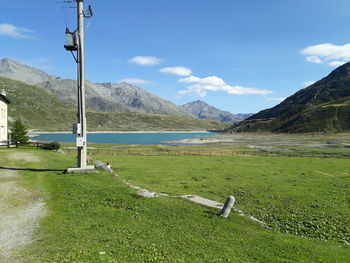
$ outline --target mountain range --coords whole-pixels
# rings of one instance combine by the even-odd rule
[[[152,94],[141,88],[125,83],[114,84],[110,83],[100,83],[86,82],[86,90],[87,106],[90,116],[95,116],[98,127],[106,127],[105,123],[99,119],[103,117],[105,119],[112,118],[111,123],[123,119],[127,123],[131,121],[127,118],[139,119],[136,126],[130,129],[139,129],[144,121],[150,118],[152,119],[152,125],[146,127],[156,128],[160,119],[171,122],[163,116],[178,116],[177,124],[182,127],[196,123],[193,118],[215,120],[221,122],[231,122],[235,123],[224,131],[228,133],[239,132],[281,132],[294,133],[317,132],[340,132],[350,130],[350,63],[346,63],[333,71],[326,77],[289,97],[275,107],[261,111],[253,115],[234,114],[220,110],[202,101],[196,101],[180,106]],[[40,89],[39,93],[45,98],[48,94],[48,101],[56,101],[61,107],[73,112],[76,101],[76,81],[48,75],[44,72],[10,59],[1,59],[0,64],[0,75],[8,78],[1,78],[2,87],[8,88],[10,95],[12,89],[8,87],[10,79],[22,80],[13,86],[23,87],[31,83],[31,89]],[[45,115],[40,107],[47,104],[41,100],[36,100],[43,102],[39,105],[34,99],[30,100],[31,96],[26,95],[18,102],[21,106],[16,108],[22,110],[22,116],[34,110],[40,118],[39,112]],[[202,127],[219,127],[218,122],[197,124]],[[171,129],[175,127],[171,125],[167,125]],[[122,113],[129,114],[122,117]],[[116,127],[111,124],[110,129]],[[141,115],[146,113],[152,115]],[[13,96],[17,96],[15,92]]]
[[[87,107],[91,113],[105,112],[104,119],[110,113],[149,114],[153,116],[178,116],[184,118],[210,119],[222,122],[235,123],[224,131],[229,133],[236,132],[281,132],[294,133],[317,132],[338,132],[350,130],[350,63],[346,63],[333,71],[326,77],[289,97],[275,107],[261,111],[253,115],[236,115],[229,112],[222,111],[202,101],[196,101],[180,106],[152,94],[141,88],[125,83],[114,84],[110,83],[100,83],[86,82],[86,93]],[[1,59],[0,64],[0,76],[18,80],[41,88],[59,100],[68,105],[63,107],[69,108],[76,103],[76,81],[48,75],[44,72],[10,59]],[[23,100],[21,103],[28,106],[39,107],[35,102]],[[9,82],[5,78],[2,82]]]
[[[12,101],[9,107],[9,117],[10,123],[15,119],[19,118],[30,130],[53,131],[70,131],[72,123],[76,122],[76,115],[77,109],[73,104],[62,101],[54,94],[47,90],[37,86],[27,84],[23,82],[14,80],[0,76],[0,90],[5,90],[8,98]],[[103,112],[91,110],[87,110],[87,122],[89,131],[123,131],[150,130],[154,131],[161,130],[173,131],[176,130],[193,130],[222,129],[227,128],[228,124],[211,120],[201,119],[190,117],[131,112],[120,113],[112,112]]]
[[[202,101],[198,100],[193,102],[192,102],[182,105],[182,109],[183,108],[187,111],[192,113],[192,115],[198,118],[208,119],[213,120],[224,122],[234,123],[239,122],[246,118],[247,118],[253,114],[233,114],[227,111],[223,111],[212,106]]]
[[[251,116],[245,120],[228,128],[226,132],[230,133],[237,132],[277,132],[296,133],[319,132],[341,132],[350,130],[350,63],[347,63],[332,71],[329,75],[310,86],[297,92],[293,95],[289,97],[275,107],[261,111]]]
[[[227,122],[233,122],[241,120],[240,116],[236,116],[228,112],[223,112],[216,108],[212,107],[210,114],[203,114],[199,117],[189,106],[179,106],[167,100],[161,98],[141,88],[125,83],[94,83],[90,81],[86,81],[85,92],[86,90],[86,105],[88,109],[105,112],[131,112],[148,113],[189,117],[196,117]],[[64,79],[49,75],[44,72],[29,66],[17,62],[8,58],[0,59],[0,76],[18,80],[28,84],[39,86],[49,91],[65,102],[73,104],[77,104],[76,85],[76,80],[68,79]]]

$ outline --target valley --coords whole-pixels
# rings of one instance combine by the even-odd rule
[[[329,1],[235,1],[229,0],[171,1],[23,0],[1,0],[0,42],[0,263],[345,263],[350,261],[350,47],[347,34],[350,17],[350,2],[345,0]]]

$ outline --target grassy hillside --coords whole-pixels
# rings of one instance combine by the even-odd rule
[[[229,128],[227,132],[276,132],[299,133],[322,132],[332,133],[333,132],[344,132],[350,130],[350,99],[341,99],[332,102],[316,105],[310,105],[295,115],[291,115],[290,117],[282,117],[249,119],[242,122]]]
[[[0,77],[0,89],[5,89],[9,98],[12,102],[9,106],[9,112],[10,120],[17,118],[21,118],[26,125],[31,129],[35,130],[56,131],[70,131],[72,123],[76,122],[76,106],[64,102],[54,95],[41,88],[6,78]],[[91,111],[87,111],[87,116],[88,128],[90,131],[127,130],[193,130],[222,129],[228,126],[227,124],[208,120],[166,115],[134,113],[111,113]]]
[[[289,97],[283,102],[272,108],[264,110],[250,117],[246,120],[238,124],[231,127],[227,132],[283,132],[294,133],[317,132],[341,132],[350,130],[350,62],[333,71],[325,78],[306,88],[301,90]]]

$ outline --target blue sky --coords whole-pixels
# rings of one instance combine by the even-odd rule
[[[113,82],[128,81],[177,104],[181,104],[200,99],[218,108],[236,113],[256,112],[273,106],[307,85],[324,77],[339,65],[350,60],[350,1],[346,0],[205,0],[86,0],[85,5],[91,4],[94,11],[94,18],[85,21],[86,39],[86,78],[95,82]],[[0,7],[2,14],[0,20],[0,58],[9,57],[40,69],[50,74],[66,78],[76,78],[75,64],[71,56],[63,47],[65,39],[64,32],[67,25],[73,31],[76,27],[76,17],[74,4],[64,4],[62,0],[0,0]]]

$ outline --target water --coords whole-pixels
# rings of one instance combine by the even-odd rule
[[[186,133],[174,133],[168,132],[170,133],[94,133],[88,134],[88,142],[99,143],[125,144],[168,144],[164,141],[170,141],[186,139],[195,138],[208,137],[214,134],[210,132]],[[77,136],[73,134],[67,134],[53,133],[51,134],[40,134],[31,138],[31,139],[39,141],[71,142],[75,142]]]

